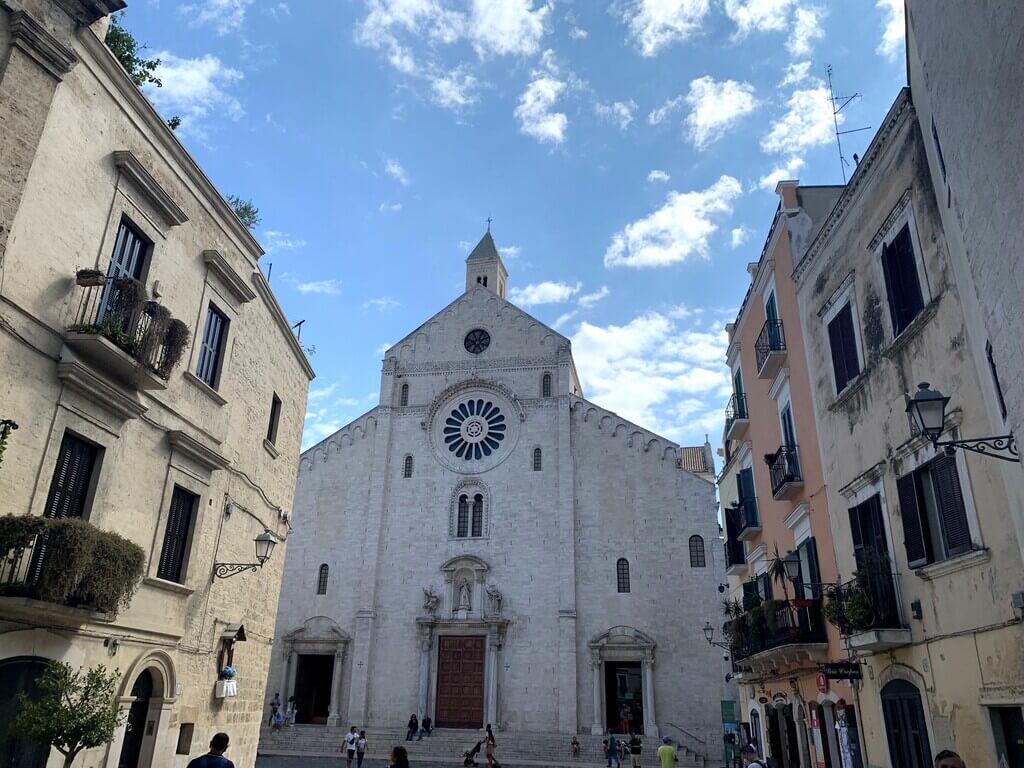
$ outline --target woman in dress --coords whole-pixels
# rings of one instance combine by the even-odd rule
[[[485,752],[488,768],[494,768],[495,762],[495,756],[496,741],[492,729],[491,724],[487,724],[486,728],[485,745]]]

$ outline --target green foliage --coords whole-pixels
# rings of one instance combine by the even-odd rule
[[[9,437],[12,430],[11,422],[0,422],[0,465],[3,461],[3,456],[6,450]]]
[[[251,200],[246,200],[234,195],[227,195],[227,201],[244,225],[251,230],[255,229],[261,222],[261,217],[258,209]]]
[[[173,116],[166,121],[169,128],[174,132],[181,124],[182,120],[180,116]]]
[[[190,336],[190,329],[184,322],[178,319],[172,319],[168,325],[164,339],[164,352],[158,374],[166,379],[177,365],[181,359],[188,345]]]
[[[39,695],[35,701],[23,693],[19,694],[17,714],[12,726],[13,733],[22,738],[55,747],[65,757],[64,766],[70,766],[80,751],[109,743],[123,718],[116,705],[116,686],[120,676],[116,669],[109,673],[102,665],[86,670],[74,670],[70,665],[50,660],[46,670],[37,682]]]
[[[734,598],[725,598],[720,602],[725,616],[731,619],[737,618],[743,614],[743,607],[739,600]]]
[[[789,601],[789,594],[788,589],[789,581],[785,569],[784,560],[779,551],[778,546],[776,543],[772,558],[768,564],[768,571],[773,581],[782,585],[783,590],[786,600]]]
[[[0,586],[0,593],[24,594],[49,602],[74,606],[92,607],[101,612],[115,613],[127,607],[144,570],[145,556],[142,548],[117,534],[101,530],[83,520],[75,518],[48,519],[31,516],[2,516],[0,520],[0,554],[5,554],[11,550],[26,547],[37,533],[45,537],[46,555],[38,580],[30,584],[13,584]]]
[[[147,83],[160,87],[162,83],[154,73],[161,63],[160,59],[144,59],[140,54],[147,48],[138,43],[135,38],[122,24],[123,13],[111,15],[105,41],[107,46],[122,65],[135,85],[140,87]]]

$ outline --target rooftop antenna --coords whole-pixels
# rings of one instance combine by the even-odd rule
[[[292,329],[297,331],[297,340],[301,340],[302,327],[306,320],[301,320],[291,327]]]
[[[834,128],[840,160],[843,183],[847,183],[846,169],[850,164],[844,155],[841,140],[842,135],[869,130],[871,126],[840,131],[838,127],[838,117],[840,112],[853,101],[862,97],[862,93],[856,92],[851,95],[837,95],[833,89],[832,76],[833,69],[830,63],[826,68],[830,96],[829,99],[832,105],[833,112]]]

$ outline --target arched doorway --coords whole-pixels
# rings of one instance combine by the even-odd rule
[[[592,639],[589,644],[593,679],[593,716],[592,733],[603,733],[608,727],[616,732],[629,731],[656,737],[659,733],[655,710],[654,672],[656,643],[649,635],[633,627],[617,626]]]
[[[19,693],[24,693],[31,698],[38,696],[37,681],[46,669],[47,660],[35,657],[16,657],[0,661],[0,689],[3,693],[0,697],[0,768],[45,768],[50,749],[48,745],[42,745],[16,738],[10,732],[17,710]]]
[[[882,688],[881,699],[892,764],[907,768],[931,768],[931,751],[920,690],[911,682],[901,679],[893,679]]]
[[[143,742],[147,734],[147,727],[155,728],[155,722],[152,727],[147,725],[154,686],[153,676],[149,669],[145,669],[139,674],[134,683],[131,692],[132,701],[129,708],[126,724],[126,730],[118,764],[118,768],[140,768]]]

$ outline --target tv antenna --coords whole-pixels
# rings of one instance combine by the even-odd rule
[[[837,95],[833,89],[832,76],[832,67],[829,63],[826,68],[829,90],[829,99],[832,105],[833,113],[834,128],[841,167],[841,171],[844,185],[847,181],[846,169],[850,164],[844,155],[841,140],[841,136],[852,133],[870,130],[871,126],[840,131],[838,125],[838,115],[853,101],[862,97],[862,93],[856,92],[850,95]]]

